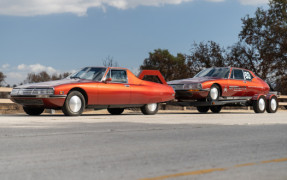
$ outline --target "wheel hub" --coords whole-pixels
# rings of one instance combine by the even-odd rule
[[[277,103],[275,99],[273,99],[275,98],[271,99],[271,108],[274,112],[275,111],[277,107]]]
[[[210,92],[210,96],[212,100],[216,100],[218,97],[218,89],[216,88],[212,88]]]
[[[81,99],[77,96],[72,96],[69,102],[69,108],[70,108],[72,112],[76,113],[77,112],[81,109],[82,105]]]
[[[157,104],[155,103],[151,103],[153,104],[148,104],[147,106],[148,110],[153,112],[154,111],[156,110],[157,106]]]
[[[262,111],[264,111],[265,107],[265,103],[264,99],[260,98],[259,101],[259,109]]]

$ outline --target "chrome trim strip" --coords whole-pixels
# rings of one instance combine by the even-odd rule
[[[29,96],[21,95],[17,95],[15,96],[11,96],[11,98],[37,98],[41,99],[46,98],[65,98],[68,96],[66,95],[39,95],[35,96],[37,95]]]

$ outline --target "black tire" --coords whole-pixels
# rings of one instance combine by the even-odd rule
[[[23,106],[23,108],[26,113],[26,114],[34,116],[38,116],[38,115],[42,114],[45,109],[46,108],[40,107],[35,107]]]
[[[253,101],[253,108],[255,113],[264,113],[266,109],[266,100],[265,96],[261,95],[258,99],[258,100]]]
[[[109,108],[107,109],[110,114],[115,115],[119,115],[123,113],[124,112],[124,108]]]
[[[210,89],[210,91],[207,98],[208,101],[217,101],[219,99],[221,92],[220,88],[217,84],[213,84]]]
[[[276,113],[278,109],[278,100],[276,96],[272,96],[271,98],[267,100],[266,112],[267,111],[269,113]]]
[[[142,113],[145,115],[153,115],[157,113],[159,108],[159,104],[157,103],[153,103],[151,104],[147,104],[140,108]]]
[[[222,108],[222,106],[211,106],[210,109],[213,113],[220,113],[220,112]]]
[[[66,98],[64,105],[62,108],[63,113],[67,116],[80,116],[83,112],[85,108],[85,99],[83,95],[83,94],[78,91],[71,91]],[[74,101],[74,105],[73,103]]]
[[[196,107],[199,112],[202,113],[207,113],[209,111],[210,107],[208,106],[200,106]]]

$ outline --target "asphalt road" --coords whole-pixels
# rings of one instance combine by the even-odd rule
[[[94,115],[84,115],[80,117],[66,117],[62,115],[46,115],[38,117],[31,117],[24,115],[18,115],[0,116],[0,180],[24,180],[28,179],[39,180],[127,180],[204,179],[212,180],[233,179],[287,180],[287,111],[281,111],[275,114],[256,114],[251,111],[241,111],[225,112],[218,114],[199,114],[195,112],[184,111],[174,112],[169,111],[152,116],[145,116],[140,113],[128,113],[118,116],[112,116],[99,112]]]

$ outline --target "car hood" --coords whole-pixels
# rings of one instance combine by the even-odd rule
[[[91,80],[77,79],[64,79],[60,80],[50,81],[45,82],[35,83],[22,85],[15,88],[42,88],[53,87],[61,85],[68,84],[82,83],[95,82]]]
[[[221,78],[211,77],[197,77],[193,78],[183,79],[178,80],[168,81],[167,83],[171,85],[172,84],[185,84],[198,83],[202,83],[208,81],[220,79]]]

